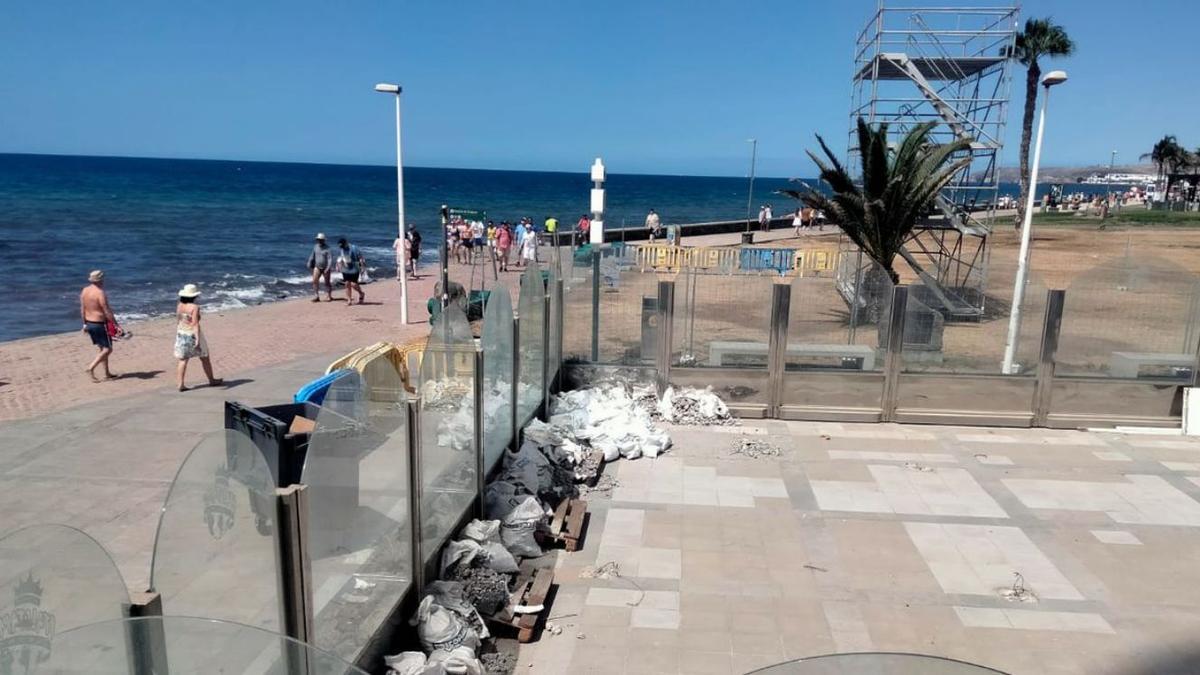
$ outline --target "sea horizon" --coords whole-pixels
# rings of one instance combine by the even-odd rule
[[[395,166],[240,160],[147,158],[0,152],[0,250],[10,260],[9,299],[0,305],[0,341],[78,330],[78,293],[91,269],[105,269],[115,310],[122,321],[148,319],[173,312],[175,291],[186,283],[197,283],[206,291],[206,307],[212,311],[257,305],[311,293],[305,262],[315,234],[323,231],[332,242],[344,235],[363,250],[377,278],[394,275],[392,243],[396,234]],[[568,230],[589,207],[590,178],[587,172],[535,171],[405,166],[406,219],[423,233],[422,262],[431,268],[438,252],[440,205],[480,209],[496,222],[528,216],[539,222],[552,213]],[[640,227],[649,208],[655,208],[666,225],[746,218],[748,177],[610,173],[607,182],[607,227]],[[761,203],[771,203],[779,216],[795,204],[775,191],[796,185],[788,178],[755,176],[751,218]],[[1002,184],[1001,194],[1016,194],[1016,184]],[[1106,190],[1107,186],[1076,186],[1070,190]]]

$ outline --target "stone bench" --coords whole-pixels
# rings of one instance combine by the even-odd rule
[[[1127,378],[1137,378],[1142,366],[1151,365],[1157,365],[1192,369],[1195,364],[1195,355],[1180,353],[1125,352],[1112,352],[1109,371],[1112,377]]]
[[[875,349],[865,345],[823,344],[802,344],[789,344],[786,350],[786,357],[837,357],[843,359],[853,359],[859,361],[858,370],[873,370],[875,363]],[[722,366],[726,357],[733,355],[767,357],[769,349],[768,343],[745,341],[714,341],[709,344],[709,355],[707,366]]]

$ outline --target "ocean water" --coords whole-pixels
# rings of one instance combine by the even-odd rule
[[[333,242],[342,235],[360,247],[379,276],[394,275],[392,244],[396,230],[395,173],[392,167],[284,163],[0,154],[0,254],[6,262],[6,296],[0,304],[0,341],[79,329],[78,294],[90,269],[104,268],[111,301],[120,319],[130,321],[173,312],[177,289],[189,282],[202,286],[208,310],[250,306],[303,294],[310,288],[305,264],[315,232],[322,231]],[[406,216],[424,235],[422,259],[428,263],[436,256],[439,205],[483,209],[495,221],[529,216],[539,223],[549,214],[570,225],[587,209],[591,183],[588,174],[422,168],[405,168]],[[607,184],[607,226],[640,225],[648,208],[655,208],[667,224],[745,218],[747,180],[743,177],[696,177],[610,174]],[[770,201],[778,214],[789,208],[789,200],[773,193],[789,183],[779,178],[757,178],[753,206]]]

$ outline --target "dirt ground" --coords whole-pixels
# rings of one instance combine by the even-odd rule
[[[1097,230],[1077,227],[1046,227],[1035,232],[1016,361],[1029,370],[1037,359],[1047,289],[1067,290],[1059,354],[1060,373],[1105,375],[1114,351],[1194,353],[1200,319],[1197,276],[1200,272],[1200,230],[1178,229]],[[673,345],[676,355],[706,362],[711,341],[767,342],[771,286],[778,283],[792,283],[789,343],[878,345],[878,326],[871,324],[853,327],[848,307],[836,290],[831,271],[804,278],[702,274],[692,277],[676,272],[639,272],[635,269],[622,274],[618,288],[601,293],[601,360],[630,363],[642,361],[642,299],[657,296],[657,280],[676,280],[676,307]],[[943,349],[937,353],[910,352],[905,368],[919,371],[999,373],[1009,321],[1020,235],[1005,224],[988,239],[985,316],[979,321],[943,324]],[[566,354],[588,355],[590,348],[590,272],[579,270],[566,301]],[[831,233],[776,240],[771,245],[816,250],[838,250],[838,234]],[[910,304],[907,321],[936,321],[931,312]],[[794,365],[833,366],[833,360],[788,359]],[[919,281],[913,271],[901,265],[901,282]],[[701,238],[692,238],[691,245],[703,245]],[[748,362],[765,363],[765,356]]]

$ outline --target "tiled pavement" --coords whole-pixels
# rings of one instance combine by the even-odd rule
[[[1103,673],[1200,672],[1195,665],[1177,665],[1197,651],[1200,608],[1200,442],[1180,437],[1065,431],[747,421],[743,429],[672,428],[675,447],[661,458],[616,462],[605,469],[620,482],[611,497],[590,497],[590,525],[581,552],[559,555],[551,620],[565,631],[521,647],[518,672],[625,673],[738,673],[793,658],[845,651],[902,651],[951,657],[1016,673]],[[741,431],[782,448],[782,457],[750,459],[728,453]],[[612,560],[621,566],[619,578],[590,578],[579,573]]]

